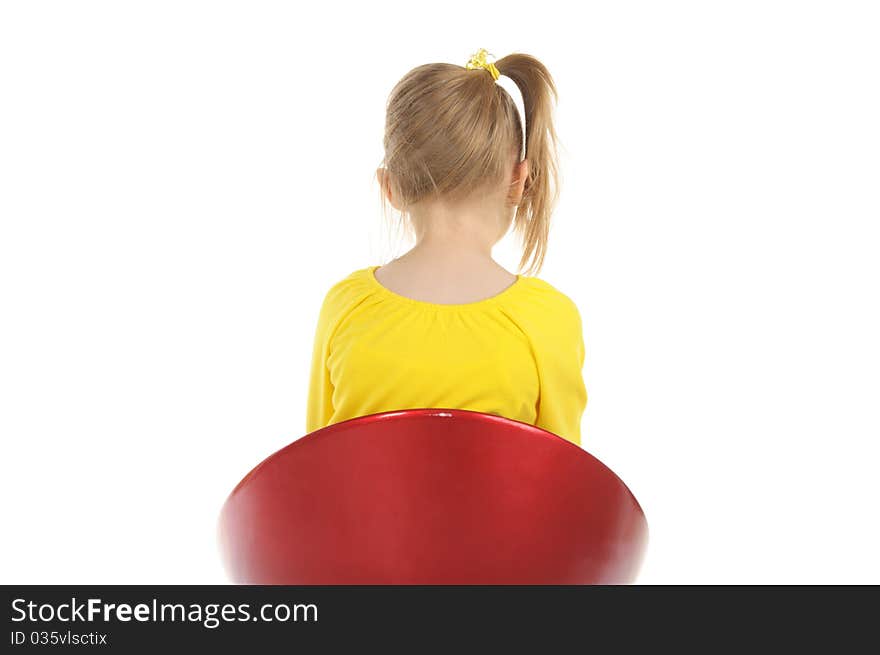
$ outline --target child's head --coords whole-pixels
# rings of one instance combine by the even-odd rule
[[[495,81],[494,74],[487,69],[440,63],[421,65],[408,72],[393,88],[387,103],[383,167],[377,171],[383,208],[387,199],[412,223],[422,206],[435,203],[458,206],[471,203],[496,207],[500,218],[498,240],[509,230],[511,218],[524,247],[519,266],[523,270],[531,259],[530,272],[539,271],[545,255],[551,214],[558,196],[557,139],[552,120],[553,102],[558,98],[554,82],[545,65],[530,55],[515,53],[494,61],[497,72],[512,79],[521,92],[526,120],[525,160],[521,161],[522,131],[517,107],[507,90]]]

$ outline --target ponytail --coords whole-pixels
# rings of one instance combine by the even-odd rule
[[[526,54],[514,53],[494,62],[500,73],[513,79],[522,93],[526,117],[526,157],[529,162],[522,198],[514,218],[514,230],[520,237],[523,251],[519,266],[522,270],[531,259],[529,270],[536,272],[541,269],[547,248],[551,216],[558,200],[559,186],[558,140],[553,121],[553,108],[558,96],[554,82],[547,68],[537,59]]]

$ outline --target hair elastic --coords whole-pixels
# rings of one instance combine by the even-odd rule
[[[525,159],[526,151],[526,137],[527,131],[526,127],[524,102],[522,97],[522,93],[519,87],[512,78],[500,73],[493,62],[487,61],[487,55],[494,57],[484,49],[480,49],[477,53],[473,54],[465,67],[468,69],[485,69],[491,74],[496,83],[503,88],[513,100],[519,115],[522,132],[522,145],[519,160]]]

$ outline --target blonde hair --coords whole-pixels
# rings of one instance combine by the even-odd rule
[[[415,67],[397,83],[388,97],[384,141],[385,155],[382,164],[391,177],[393,192],[404,207],[429,197],[456,200],[501,182],[522,146],[522,130],[517,109],[509,93],[495,81],[489,72],[446,63],[434,63]],[[535,274],[541,269],[547,248],[551,215],[558,199],[559,185],[558,141],[553,122],[553,103],[558,100],[555,84],[547,68],[537,59],[527,54],[513,53],[494,62],[500,74],[510,77],[521,90],[526,118],[526,156],[528,168],[522,196],[513,219],[514,230],[522,245],[520,272],[529,263],[528,274]],[[387,210],[385,192],[379,187],[383,213]],[[402,219],[408,212],[401,210]]]

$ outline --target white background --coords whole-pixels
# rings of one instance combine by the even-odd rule
[[[4,2],[0,7],[0,515],[0,580],[4,583],[210,583],[226,581],[214,542],[217,513],[234,483],[263,458],[302,434],[314,324],[326,289],[355,269],[385,262],[405,249],[382,224],[374,172],[380,161],[385,99],[396,81],[417,64],[443,61],[462,65],[481,46],[500,57],[516,50],[535,55],[548,65],[559,87],[558,128],[563,147],[563,192],[542,277],[576,301],[584,318],[588,394],[583,446],[623,477],[645,508],[652,535],[640,583],[880,583],[878,368],[878,220],[880,216],[880,25],[875,2],[587,2],[429,3],[153,2]],[[496,249],[496,260],[515,273],[517,244],[511,238]]]

